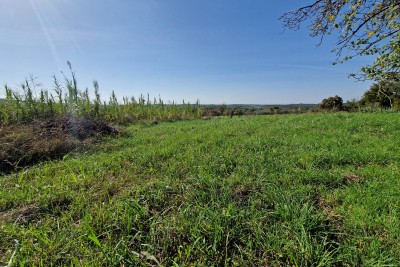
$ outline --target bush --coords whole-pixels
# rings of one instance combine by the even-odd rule
[[[320,103],[318,107],[323,110],[330,110],[339,111],[343,110],[343,99],[339,96],[336,95],[336,96],[323,99],[322,103],[321,104]]]

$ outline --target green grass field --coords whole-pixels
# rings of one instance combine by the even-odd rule
[[[332,114],[281,115],[172,122],[130,125],[123,136],[106,138],[93,150],[83,154],[69,155],[60,161],[43,163],[20,172],[0,177],[0,265],[21,266],[278,266],[400,266],[400,117],[398,113],[336,113]]]

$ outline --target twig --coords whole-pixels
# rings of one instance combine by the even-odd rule
[[[6,267],[10,267],[12,266],[12,262],[15,256],[17,251],[19,248],[19,241],[17,240],[15,240],[16,244],[16,247],[7,265],[6,266]]]

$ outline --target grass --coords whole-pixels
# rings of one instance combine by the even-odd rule
[[[336,113],[232,118],[127,125],[125,131],[129,134],[115,138],[107,138],[94,151],[70,155],[58,161],[44,163],[0,178],[0,265],[21,266],[33,265],[42,266],[306,266],[398,266],[400,259],[400,145],[400,119],[397,113]]]

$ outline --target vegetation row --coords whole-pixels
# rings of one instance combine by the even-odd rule
[[[123,97],[122,102],[118,100],[114,91],[108,101],[102,100],[99,91],[99,85],[97,81],[93,81],[94,98],[90,97],[88,88],[82,91],[78,89],[76,76],[69,63],[72,79],[64,75],[64,84],[55,76],[53,76],[54,88],[52,91],[40,88],[40,86],[32,76],[21,84],[20,90],[13,89],[5,84],[5,97],[4,101],[0,102],[0,125],[20,123],[28,123],[38,119],[44,119],[50,117],[64,117],[68,116],[77,117],[82,117],[101,118],[109,122],[122,124],[136,121],[155,120],[172,120],[193,118],[197,118],[202,116],[204,112],[199,103],[177,105],[176,103],[166,104],[160,97],[151,99],[149,95],[145,96],[141,95],[137,98],[133,97]]]

